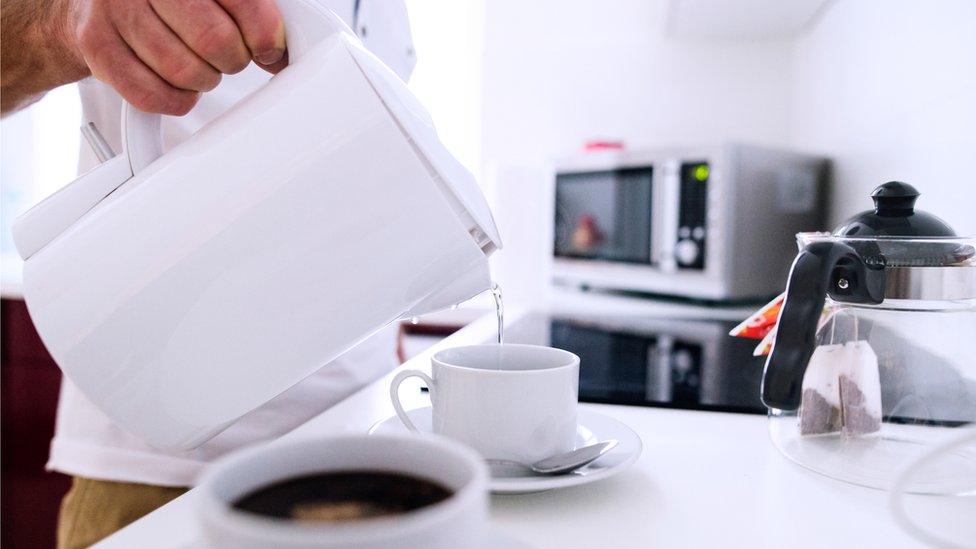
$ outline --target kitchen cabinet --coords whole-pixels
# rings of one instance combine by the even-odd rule
[[[35,331],[24,303],[21,299],[3,298],[0,302],[0,385],[2,391],[0,398],[0,477],[0,511],[3,527],[0,531],[0,545],[9,548],[46,548],[55,546],[56,524],[60,501],[70,486],[70,476],[44,471],[54,427],[61,373]]]

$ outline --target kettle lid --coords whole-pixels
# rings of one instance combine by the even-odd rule
[[[482,191],[474,177],[463,165],[459,163],[440,141],[428,112],[407,88],[403,81],[369,51],[361,47],[350,47],[351,54],[388,110],[430,170],[436,174],[438,183],[442,184],[449,200],[456,200],[468,215],[461,221],[474,224],[468,229],[486,253],[502,248],[501,239],[490,209]]]
[[[915,203],[920,194],[911,184],[897,181],[890,181],[875,188],[871,195],[875,205],[874,210],[866,210],[850,218],[834,231],[834,236],[859,237],[953,237],[957,234],[945,221],[929,213],[915,209]]]

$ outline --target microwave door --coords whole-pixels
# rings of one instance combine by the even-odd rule
[[[607,170],[557,173],[556,181],[554,253],[556,257],[618,263],[645,264],[651,263],[650,252],[653,168],[646,166]]]

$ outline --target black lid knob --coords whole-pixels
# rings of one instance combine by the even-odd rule
[[[881,185],[874,189],[871,195],[875,205],[875,213],[882,216],[907,216],[914,214],[914,205],[920,194],[914,187],[906,183],[896,181],[892,181]]]
[[[942,220],[935,216],[919,210],[915,210],[915,203],[920,195],[919,191],[909,184],[897,181],[892,181],[881,185],[874,189],[871,196],[875,204],[875,209],[862,212],[849,219],[834,231],[835,235],[853,237],[895,236],[910,237],[951,237],[956,235],[955,231]]]

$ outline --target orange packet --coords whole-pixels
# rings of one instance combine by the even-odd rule
[[[785,297],[785,292],[775,298],[730,331],[729,335],[735,337],[739,337],[762,340],[767,337],[776,325]]]
[[[775,340],[776,332],[776,323],[762,339],[753,352],[753,356],[766,356],[771,352],[773,344]],[[833,315],[835,311],[830,308],[825,306],[818,322],[817,332],[819,332],[827,323]]]

